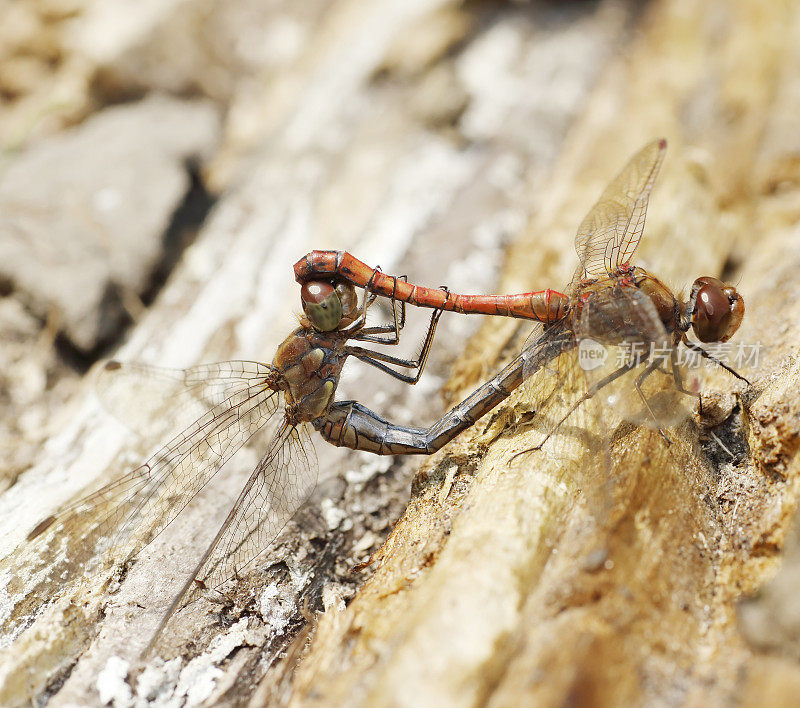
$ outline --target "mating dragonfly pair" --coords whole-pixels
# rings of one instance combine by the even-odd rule
[[[52,527],[56,533],[82,529],[92,517],[94,539],[110,535],[129,541],[127,557],[133,557],[174,518],[247,440],[263,429],[272,431],[270,442],[214,538],[164,616],[159,632],[196,582],[210,589],[228,580],[264,551],[311,493],[318,477],[310,426],[332,444],[379,454],[432,454],[478,420],[528,380],[532,397],[543,403],[545,384],[537,388],[535,374],[546,368],[563,380],[577,371],[577,353],[586,341],[612,346],[637,345],[646,355],[631,357],[603,374],[586,372],[582,392],[560,412],[545,439],[582,404],[625,375],[635,373],[634,387],[647,414],[660,430],[659,420],[641,386],[656,371],[669,373],[677,390],[687,393],[675,356],[680,344],[713,358],[686,337],[691,328],[700,342],[725,342],[736,332],[744,313],[744,303],[735,288],[712,277],[697,278],[686,301],[680,301],[658,278],[631,263],[643,231],[648,200],[667,145],[663,139],[643,147],[608,187],[583,221],[574,240],[580,263],[565,293],[549,290],[502,296],[467,296],[418,286],[372,268],[342,251],[313,251],[294,265],[304,312],[300,325],[279,347],[272,364],[232,361],[173,371],[115,362],[106,363],[98,385],[101,395],[126,380],[164,379],[175,384],[177,407],[190,400],[204,402],[209,410],[137,469],[42,521],[28,536],[31,541]],[[442,311],[532,319],[536,327],[517,358],[429,428],[419,429],[392,424],[358,402],[334,400],[340,375],[347,358],[354,357],[410,384],[422,374]],[[396,345],[405,324],[405,304],[434,309],[419,358],[409,361],[364,347],[363,343]],[[378,296],[391,300],[393,321],[377,326],[366,326],[368,310]],[[365,290],[359,303],[356,287]],[[721,361],[716,363],[743,379]]]

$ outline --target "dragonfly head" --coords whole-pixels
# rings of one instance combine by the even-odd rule
[[[301,289],[301,300],[304,311],[314,329],[321,331],[331,331],[336,329],[343,323],[348,324],[354,320],[357,314],[357,296],[353,285],[345,282],[338,282],[334,284],[328,281],[316,280],[304,282]]]
[[[728,341],[738,329],[743,318],[745,308],[743,299],[734,286],[725,283],[715,277],[705,276],[697,279],[693,284],[688,307],[691,314],[691,325],[698,339],[703,343]]]

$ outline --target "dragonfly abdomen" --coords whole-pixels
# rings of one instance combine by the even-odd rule
[[[392,424],[369,409],[354,401],[334,403],[325,415],[311,422],[327,441],[336,446],[368,451],[377,454],[430,454],[437,451],[506,398],[527,378],[565,351],[574,347],[574,338],[570,334],[568,328],[564,327],[564,332],[549,337],[544,346],[538,346],[539,342],[535,342],[497,374],[442,417],[439,421],[429,428],[411,428]]]
[[[465,295],[451,294],[446,306],[442,308],[463,314],[473,314],[496,315],[549,323],[561,320],[568,312],[570,303],[569,297],[557,291],[546,289],[544,290],[504,296]]]
[[[500,315],[549,323],[562,319],[569,310],[569,297],[557,291],[548,289],[512,295],[499,296],[491,295],[463,295],[450,293],[446,288],[430,288],[409,283],[403,278],[386,274],[369,266],[345,251],[319,251],[312,251],[295,264],[294,268],[297,281],[302,282],[323,277],[344,280],[375,294],[412,305],[466,314]]]

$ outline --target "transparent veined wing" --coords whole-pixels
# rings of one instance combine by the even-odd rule
[[[540,433],[535,444],[540,445],[564,424],[576,430],[583,429],[583,412],[578,404],[586,390],[586,384],[576,352],[577,343],[570,319],[546,326],[536,323],[525,345],[525,366],[523,370],[524,381],[522,391],[526,407],[531,408],[528,415],[529,425]],[[548,449],[558,457],[560,453],[559,445],[552,440]]]
[[[28,536],[31,541],[53,525],[72,535],[101,539],[113,537],[113,547],[124,547],[128,557],[133,556],[167,526],[247,440],[274,420],[281,401],[281,394],[273,388],[269,366],[260,374],[251,368],[241,369],[239,361],[196,368],[182,373],[195,391],[205,391],[210,405],[214,395],[218,401],[189,426],[171,439],[143,464],[117,480],[82,498],[42,521]],[[122,365],[146,373],[153,373],[154,369],[133,365]]]
[[[676,388],[676,377],[684,378],[677,365],[674,345],[651,299],[636,287],[629,287],[613,278],[591,286],[584,300],[576,330],[578,349],[584,356],[584,370],[589,386],[596,389],[595,395],[606,411],[606,419],[610,421],[615,418],[660,429],[674,425],[689,415],[686,396]]]
[[[575,241],[579,264],[572,282],[573,290],[582,279],[604,277],[615,273],[619,266],[630,262],[641,238],[650,194],[665,154],[666,140],[660,139],[650,143],[640,150],[606,188],[579,227]]]
[[[220,536],[215,553],[210,556],[199,576],[207,587],[216,587],[240,572],[269,547],[285,526],[312,493],[316,485],[318,473],[317,458],[307,423],[294,426],[284,423],[277,433],[269,448],[252,474],[232,509],[229,522]]]
[[[232,396],[269,377],[272,368],[267,364],[258,362],[237,360],[195,366],[187,369],[172,369],[131,362],[107,361],[95,376],[95,392],[104,409],[128,428],[147,438],[164,439],[186,428],[210,409]]]
[[[311,494],[316,484],[318,473],[317,459],[307,424],[293,425],[285,420],[275,434],[265,454],[250,476],[222,525],[182,589],[175,598],[150,642],[151,647],[172,614],[185,601],[189,602],[201,587],[216,588],[242,571],[270,546],[288,522]]]
[[[579,356],[578,341],[569,319],[546,327],[537,326],[527,347],[532,362],[539,360],[542,366],[526,366],[521,399],[528,411],[520,418],[530,446],[515,453],[509,462],[526,467],[528,471],[547,469],[542,494],[556,493],[560,496],[567,487],[570,494],[579,493],[586,499],[592,513],[599,521],[607,519],[611,506],[612,482],[604,454],[606,430],[598,402],[587,395],[588,381]]]

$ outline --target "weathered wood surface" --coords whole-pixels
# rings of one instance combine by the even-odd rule
[[[649,430],[622,429],[615,439],[614,508],[601,523],[591,512],[598,482],[588,455],[569,463],[531,456],[515,467],[507,459],[532,439],[515,421],[526,412],[524,391],[429,461],[378,459],[318,445],[322,473],[314,510],[300,515],[267,569],[244,578],[224,623],[214,605],[201,601],[179,614],[158,653],[128,685],[125,681],[185,570],[216,526],[258,451],[252,448],[145,552],[119,583],[102,567],[80,584],[61,585],[35,550],[23,547],[3,561],[5,646],[0,657],[0,704],[163,701],[216,704],[374,704],[751,703],[792,697],[800,672],[790,659],[759,654],[742,639],[737,622],[737,602],[773,574],[797,500],[797,422],[798,132],[800,10],[790,3],[657,1],[641,8],[610,2],[572,7],[355,0],[280,7],[247,16],[248,3],[166,3],[128,26],[115,55],[100,41],[79,65],[97,95],[131,96],[154,88],[181,93],[189,87],[227,108],[218,147],[203,174],[222,195],[160,294],[137,323],[118,356],[174,365],[239,357],[267,360],[291,326],[298,299],[290,264],[311,248],[345,248],[385,270],[461,291],[516,291],[566,283],[575,264],[571,235],[601,189],[636,149],[656,135],[669,139],[667,162],[654,192],[640,258],[672,285],[686,286],[700,273],[735,278],[748,306],[739,342],[764,344],[760,367],[746,371],[754,386],[740,399],[730,378],[716,373],[708,382],[717,439],[748,453],[732,462],[694,421],[678,429],[669,450]],[[38,520],[94,483],[114,478],[144,454],[148,445],[106,418],[91,399],[87,380],[34,460],[0,499],[3,550],[9,554]],[[436,394],[477,321],[445,315],[430,370],[413,390],[356,367],[341,389],[399,422],[432,422],[444,409]],[[447,395],[456,401],[501,364],[522,342],[518,322],[485,322],[458,361]],[[249,18],[241,26],[273,38],[273,51],[247,54],[223,41],[238,14]],[[87,3],[70,30],[73,37],[105,36],[101,6]],[[169,52],[204,33],[217,41],[183,65]],[[308,624],[296,607],[305,599],[316,617]],[[375,550],[372,567],[352,571]],[[154,70],[166,51],[168,72]]]

